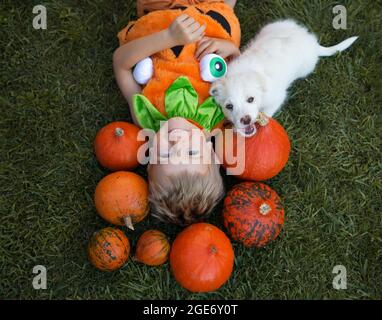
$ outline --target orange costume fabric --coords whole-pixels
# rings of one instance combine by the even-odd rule
[[[137,9],[138,17],[140,17],[153,11],[162,10],[172,9],[180,6],[189,5],[197,5],[203,3],[209,3],[224,2],[224,0],[137,0]]]
[[[235,15],[233,9],[221,1],[215,2],[207,2],[199,0],[192,0],[197,4],[193,6],[187,6],[166,10],[153,11],[135,21],[130,22],[127,26],[118,33],[119,43],[121,45],[138,38],[143,37],[162,30],[168,28],[175,19],[182,14],[186,14],[192,17],[201,24],[205,24],[206,28],[205,33],[207,37],[212,37],[230,40],[238,47],[240,46],[241,33],[239,21]],[[151,56],[154,67],[154,72],[153,76],[143,89],[142,93],[162,114],[166,114],[164,103],[165,91],[175,80],[181,76],[187,77],[198,94],[199,104],[202,104],[209,96],[210,83],[204,82],[201,78],[199,66],[199,62],[195,57],[195,53],[198,45],[194,43],[183,46],[179,46],[162,51]],[[187,1],[176,0],[172,1],[147,1],[142,0],[141,5],[146,2],[153,4],[156,2],[166,3],[170,5],[177,3],[189,3],[191,0]]]

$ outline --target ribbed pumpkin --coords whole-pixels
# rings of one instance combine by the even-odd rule
[[[212,225],[207,223],[197,223],[186,228],[178,235],[173,243],[170,254],[170,263],[173,274],[177,282],[186,289],[192,292],[208,292],[217,290],[228,280],[233,270],[234,256],[234,252],[230,241],[223,231]]]
[[[246,246],[251,247],[251,246],[260,247],[264,246],[269,242],[277,238],[284,224],[284,210],[279,197],[275,191],[265,184],[257,182],[243,182],[233,187],[228,193],[224,201],[223,214],[224,224],[230,236],[235,240],[242,243]]]
[[[164,233],[157,230],[148,230],[143,233],[138,240],[136,247],[136,252],[135,256],[136,260],[147,265],[152,266],[156,266],[160,265],[164,263],[168,260],[170,249],[170,245]]]
[[[98,184],[95,191],[94,198],[95,206],[97,211],[101,217],[110,223],[116,225],[125,225],[130,229],[134,230],[133,224],[142,221],[149,211],[148,196],[148,186],[145,180],[137,174],[130,172],[120,171],[108,175],[101,180]]]
[[[100,129],[96,136],[94,143],[94,149],[97,159],[101,165],[113,171],[122,170],[131,170],[138,166],[139,163],[138,158],[138,149],[143,145],[144,141],[138,141],[138,134],[140,130],[137,126],[127,122],[113,122]]]
[[[94,233],[88,244],[88,258],[92,265],[103,271],[113,271],[123,266],[128,259],[130,251],[130,247],[129,240],[121,230],[109,227]]]
[[[257,131],[255,135],[238,141],[235,133],[233,141],[224,144],[224,149],[229,149],[224,152],[233,152],[234,157],[239,157],[237,150],[245,150],[244,158],[243,156],[236,161],[244,161],[244,171],[236,176],[242,179],[246,180],[263,181],[271,178],[277,175],[285,166],[288,160],[291,148],[290,142],[287,134],[284,128],[275,120],[271,118],[263,118],[263,122],[256,124]],[[229,163],[225,157],[223,157],[223,167],[228,168],[235,167],[237,163]],[[244,143],[239,142],[244,140]]]

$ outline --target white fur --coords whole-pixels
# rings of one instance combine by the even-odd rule
[[[352,37],[335,46],[329,48],[321,47],[315,35],[311,33],[304,27],[299,25],[294,20],[283,20],[266,25],[248,46],[241,56],[232,62],[228,67],[227,75],[222,79],[214,83],[211,87],[210,93],[221,106],[226,118],[232,122],[237,131],[244,135],[250,136],[256,132],[254,124],[260,111],[271,117],[280,109],[287,96],[287,89],[296,79],[305,77],[313,71],[318,61],[320,56],[330,56],[349,47],[358,37]],[[227,110],[226,105],[233,105],[233,110]],[[254,98],[253,102],[247,102],[250,97]],[[250,117],[250,124],[246,123]]]

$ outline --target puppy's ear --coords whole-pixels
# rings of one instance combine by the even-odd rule
[[[210,88],[209,93],[212,97],[217,98],[220,96],[221,96],[222,90],[222,82],[220,81],[216,81],[212,83]]]

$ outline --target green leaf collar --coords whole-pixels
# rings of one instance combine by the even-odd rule
[[[174,81],[170,87],[166,90],[165,97],[165,108],[167,116],[165,116],[158,111],[146,97],[141,94],[135,94],[133,97],[133,107],[137,120],[142,128],[152,129],[157,132],[160,128],[160,121],[166,121],[171,118],[176,117],[182,117],[194,121],[210,132],[218,123],[224,119],[224,114],[219,106],[212,97],[207,98],[198,108],[198,95],[187,77],[181,76]]]

